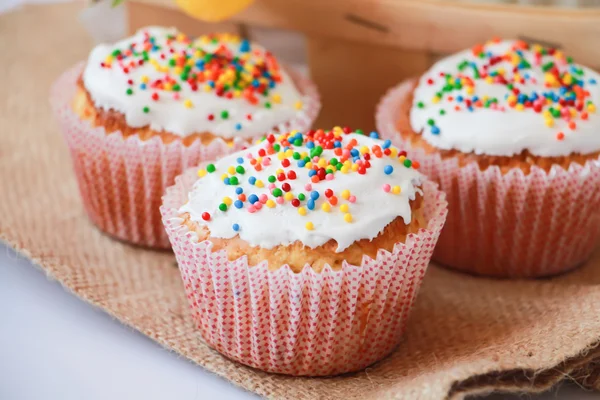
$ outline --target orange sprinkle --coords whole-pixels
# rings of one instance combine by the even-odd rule
[[[568,125],[571,130],[575,130],[576,128],[576,123],[574,121],[570,121]]]
[[[564,140],[565,135],[564,134],[563,132],[559,132],[558,134],[557,132],[556,139],[560,141]]]

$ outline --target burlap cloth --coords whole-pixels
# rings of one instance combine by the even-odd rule
[[[549,280],[508,282],[476,278],[432,267],[427,274],[403,343],[394,354],[364,372],[335,378],[311,379],[272,375],[245,367],[228,360],[208,348],[194,329],[174,257],[170,253],[147,251],[114,241],[98,232],[87,219],[81,204],[66,147],[52,117],[47,99],[51,82],[66,68],[85,57],[92,44],[76,21],[77,5],[30,6],[0,17],[0,218],[0,238],[38,264],[50,277],[59,281],[70,291],[161,344],[240,386],[269,398],[286,399],[426,399],[461,398],[465,395],[493,390],[541,392],[567,376],[590,388],[600,388],[600,254],[576,272]]]

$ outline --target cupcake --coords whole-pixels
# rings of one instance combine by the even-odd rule
[[[232,359],[265,371],[296,375],[330,375],[359,370],[386,356],[399,342],[412,304],[428,264],[446,215],[446,203],[443,194],[417,171],[418,165],[389,143],[338,128],[327,132],[322,130],[271,135],[256,145],[184,173],[164,195],[161,214],[178,262],[193,315],[201,334],[210,346]]]
[[[600,77],[598,73],[575,63],[559,50],[517,41],[494,40],[453,55],[438,62],[418,79],[403,82],[384,97],[377,111],[377,123],[382,135],[410,151],[422,164],[422,172],[438,183],[448,196],[449,215],[434,255],[435,260],[451,268],[482,275],[501,277],[538,277],[556,274],[569,270],[586,261],[598,244],[600,229],[600,117],[596,113],[596,106],[600,101]]]
[[[317,92],[313,84],[293,71],[282,67],[273,55],[259,46],[233,35],[217,34],[191,38],[173,29],[150,27],[139,31],[133,36],[113,45],[99,45],[91,53],[86,63],[74,67],[62,75],[53,87],[51,101],[71,152],[75,171],[85,208],[91,219],[101,230],[119,239],[150,247],[169,247],[168,239],[160,221],[160,201],[165,189],[185,168],[243,148],[268,132],[310,128],[320,106]]]

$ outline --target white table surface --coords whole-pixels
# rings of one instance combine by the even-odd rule
[[[65,290],[59,283],[49,280],[41,270],[6,246],[0,245],[0,400],[57,399],[65,400],[126,399],[165,399],[200,400],[204,399],[235,400],[259,399],[259,397],[237,387],[165,349],[136,331],[124,326],[101,311],[90,306]],[[537,400],[564,399],[581,400],[600,399],[600,394],[585,391],[573,385],[564,385],[558,390],[539,396],[525,397]],[[492,400],[524,398],[517,396],[493,395],[486,398]]]

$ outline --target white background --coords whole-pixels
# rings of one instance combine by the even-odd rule
[[[205,399],[234,400],[259,399],[256,395],[244,391],[169,351],[137,332],[122,325],[101,311],[90,306],[66,291],[58,283],[48,280],[42,271],[0,243],[0,400],[63,400],[138,399],[149,400],[160,399],[201,400]],[[600,399],[600,394],[585,391],[573,385],[564,385],[557,391],[539,396],[527,397],[536,400],[564,399],[575,400]],[[488,400],[518,399],[523,397],[495,395]]]

